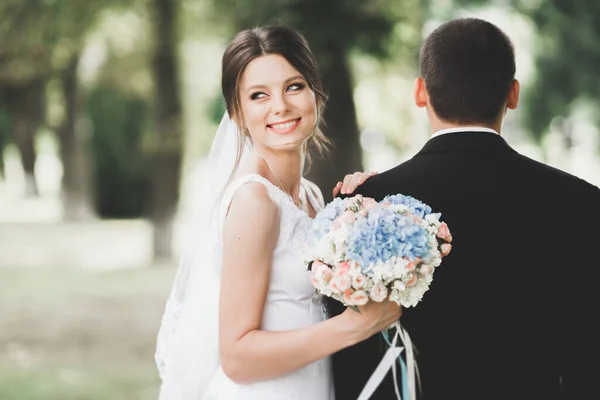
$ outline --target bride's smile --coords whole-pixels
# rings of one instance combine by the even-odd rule
[[[284,135],[293,132],[299,125],[302,119],[303,118],[298,118],[285,121],[275,123],[267,124],[267,128],[273,132],[277,134]]]

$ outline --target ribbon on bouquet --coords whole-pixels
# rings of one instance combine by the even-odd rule
[[[418,368],[414,356],[413,346],[410,337],[398,321],[393,326],[396,330],[390,344],[387,332],[381,332],[389,347],[375,370],[370,377],[360,394],[357,400],[368,400],[380,385],[391,367],[393,376],[395,392],[398,400],[416,400],[416,381],[418,378]],[[396,361],[398,361],[401,367],[403,392],[401,396],[397,381]],[[401,353],[406,349],[406,365],[402,359]],[[396,346],[399,339],[406,347],[400,347]]]

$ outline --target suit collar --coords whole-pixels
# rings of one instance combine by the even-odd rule
[[[418,154],[432,153],[437,152],[462,151],[486,151],[495,150],[515,152],[502,137],[495,133],[491,132],[483,132],[463,131],[434,137],[429,140]]]
[[[442,129],[435,132],[430,138],[434,138],[442,135],[454,133],[469,132],[488,132],[498,134],[498,132],[490,128],[485,127],[473,126],[464,126],[462,127],[458,127]]]

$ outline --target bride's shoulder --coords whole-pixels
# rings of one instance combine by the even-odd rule
[[[270,228],[278,225],[280,220],[280,211],[276,202],[272,197],[267,187],[261,183],[250,181],[236,188],[232,196],[225,218],[225,227],[242,225],[247,226],[254,227],[259,230],[262,227]]]
[[[247,211],[257,210],[258,211],[270,211],[278,209],[276,201],[272,197],[269,189],[262,183],[254,181],[248,181],[236,188],[232,194],[232,198],[230,208],[235,206]]]

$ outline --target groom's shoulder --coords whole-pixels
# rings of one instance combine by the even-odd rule
[[[519,158],[521,165],[520,171],[523,172],[529,171],[529,174],[525,173],[522,175],[538,182],[544,182],[549,185],[555,186],[556,189],[571,190],[579,190],[594,196],[600,196],[600,189],[591,183],[577,176],[560,169],[530,158],[517,152],[517,157]]]
[[[411,159],[371,177],[358,188],[359,193],[370,197],[379,198],[385,197],[385,195],[389,194],[390,186],[394,186],[401,185],[406,177],[410,176],[410,171],[413,171],[414,163],[413,159]]]

